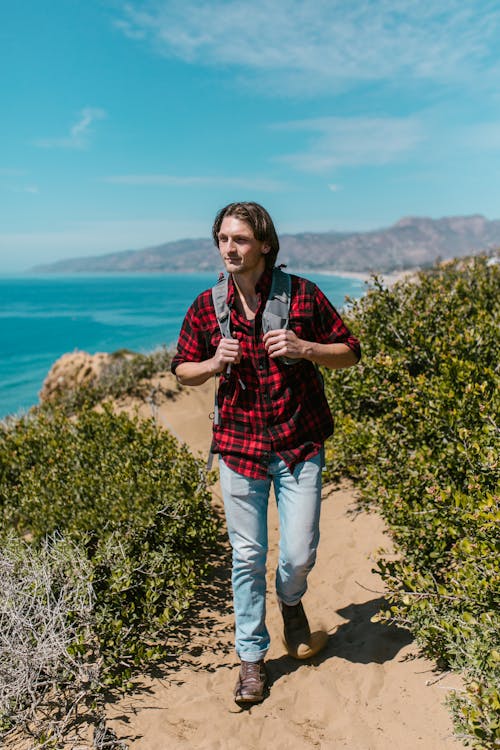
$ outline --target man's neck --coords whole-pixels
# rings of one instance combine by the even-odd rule
[[[258,282],[263,272],[262,270],[258,270],[242,274],[233,274],[232,277],[239,293],[246,298],[250,299],[256,296],[256,292],[255,290]]]
[[[256,286],[264,271],[258,270],[254,272],[242,274],[233,274],[232,276],[235,287],[235,291],[240,303],[241,310],[247,319],[253,319],[258,308],[259,300],[256,290]]]

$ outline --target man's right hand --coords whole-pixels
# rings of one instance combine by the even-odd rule
[[[223,372],[228,365],[237,364],[241,361],[241,356],[240,343],[238,339],[232,338],[222,338],[213,357],[214,373],[218,373]]]
[[[233,364],[237,364],[241,359],[240,342],[236,339],[222,338],[213,357],[199,362],[193,362],[187,361],[179,364],[175,372],[178,382],[182,385],[194,386],[204,384],[211,376],[222,372]]]

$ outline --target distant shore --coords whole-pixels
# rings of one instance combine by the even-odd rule
[[[357,272],[333,270],[303,269],[299,269],[295,272],[300,275],[305,275],[314,273],[318,275],[333,276],[350,279],[359,280],[367,284],[374,275],[381,279],[386,286],[390,287],[395,283],[405,278],[418,272],[418,268],[386,273],[377,271],[367,272],[357,271]]]
[[[6,272],[0,273],[0,279],[10,280],[32,278],[61,278],[65,279],[72,278],[119,278],[144,276],[149,277],[197,275],[215,275],[224,269],[220,268],[198,270],[197,269],[183,270],[175,269],[171,271],[155,270],[134,271],[130,270],[110,271],[86,271],[42,272],[31,269],[10,273]],[[305,268],[290,267],[284,269],[289,272],[305,276],[316,274],[358,280],[366,282],[375,275],[388,283],[393,283],[401,278],[419,270],[418,268],[410,269],[403,271],[387,273],[375,270],[369,271],[353,271],[329,269]]]
[[[318,275],[333,276],[358,280],[367,282],[372,274],[368,272],[360,272],[341,271],[326,269],[295,268],[289,267],[291,268],[286,267],[284,270],[288,272],[306,276],[309,274],[312,275]]]

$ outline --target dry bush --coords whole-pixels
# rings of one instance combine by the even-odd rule
[[[88,561],[75,545],[56,535],[35,549],[28,543],[9,534],[0,552],[0,726],[6,734],[17,725],[36,723],[39,712],[52,714],[56,720],[62,711],[66,723],[70,720],[75,708],[98,677],[98,666],[90,660],[88,650],[81,645],[86,642],[93,611],[94,600]]]

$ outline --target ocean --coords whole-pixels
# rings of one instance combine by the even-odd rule
[[[188,274],[150,274],[87,276],[0,276],[0,418],[13,414],[20,414],[38,401],[38,393],[53,362],[63,354],[77,349],[93,353],[101,351],[110,352],[123,348],[145,353],[163,345],[174,346],[186,310],[197,294],[215,283],[218,275],[212,272]],[[341,309],[346,297],[359,298],[364,292],[364,281],[335,275],[305,273],[317,284],[336,307]]]

